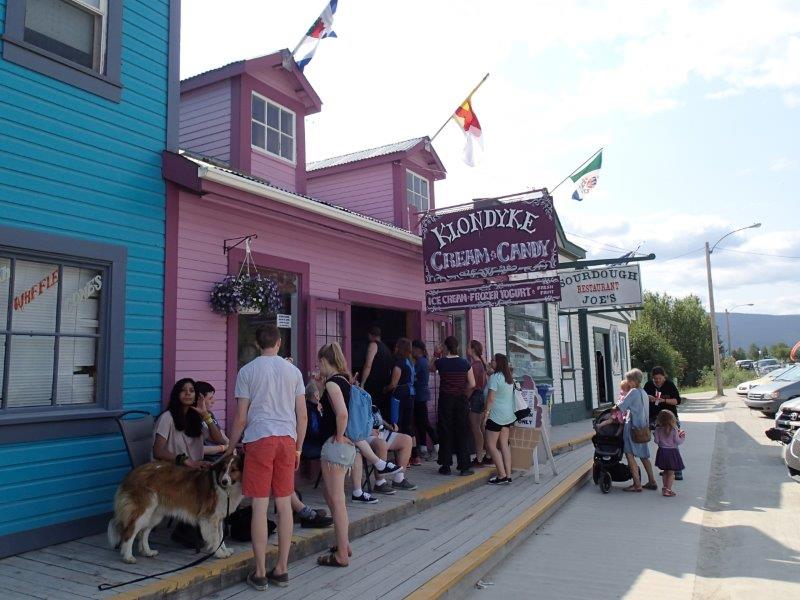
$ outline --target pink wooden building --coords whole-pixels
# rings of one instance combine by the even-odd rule
[[[285,51],[255,59],[236,62],[181,82],[180,154],[164,154],[164,173],[168,182],[164,362],[164,390],[168,390],[177,378],[187,376],[212,382],[231,415],[237,368],[254,357],[253,332],[260,323],[276,322],[282,330],[285,354],[291,356],[305,374],[316,366],[316,348],[331,340],[340,341],[355,371],[363,364],[367,327],[378,323],[388,344],[402,336],[425,339],[431,345],[452,331],[465,342],[472,338],[485,340],[484,311],[432,316],[425,313],[420,237],[412,232],[415,212],[435,207],[434,183],[445,177],[445,169],[427,138],[418,138],[309,164],[305,160],[304,118],[321,110],[321,100]],[[252,253],[259,271],[278,280],[284,304],[278,316],[220,315],[212,313],[208,297],[213,284],[229,273],[237,273],[245,256],[241,247],[223,254],[224,240],[253,234]]]

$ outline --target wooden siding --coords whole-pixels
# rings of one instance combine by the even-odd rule
[[[226,80],[182,94],[180,104],[180,131],[179,142],[182,149],[194,151],[202,155],[228,162],[230,158],[231,130],[231,80]]]
[[[272,157],[264,151],[251,150],[251,163],[250,174],[263,178],[267,180],[273,185],[292,192],[296,192],[296,185],[295,166],[282,159]]]
[[[126,409],[160,410],[161,384],[165,188],[161,175],[161,153],[165,146],[169,9],[168,0],[128,0],[124,4],[122,52],[122,102],[115,103],[0,59],[0,150],[0,213],[4,225],[127,246],[128,256],[123,404]],[[19,444],[0,444],[0,536],[104,513],[111,510],[115,487],[128,468],[128,459],[120,436],[103,436]],[[6,0],[0,0],[0,20],[5,16]]]
[[[394,196],[392,170],[391,164],[382,164],[324,176],[310,178],[307,183],[309,195],[394,225]]]
[[[186,192],[180,192],[178,239],[178,306],[176,324],[176,378],[187,377],[202,378],[214,385],[218,402],[214,414],[224,418],[225,399],[233,392],[227,387],[226,370],[227,319],[210,311],[209,295],[212,285],[227,274],[227,259],[222,252],[222,239],[241,236],[245,233],[258,233],[251,249],[255,252],[310,264],[309,294],[313,297],[338,300],[340,289],[376,294],[423,303],[424,293],[420,248],[408,246],[404,252],[381,247],[371,240],[346,233],[332,220],[329,226],[321,226],[285,213],[277,202],[238,192],[231,192],[228,199],[211,192],[200,198]],[[301,336],[306,336],[306,323],[301,328]]]

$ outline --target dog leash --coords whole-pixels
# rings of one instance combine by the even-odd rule
[[[186,565],[169,570],[141,577],[121,583],[112,584],[104,583],[97,586],[98,590],[103,591],[109,590],[136,583],[157,577],[174,573],[200,564],[212,557],[223,545],[226,537],[226,531],[229,526],[223,520],[223,533],[221,542],[214,551]],[[230,515],[230,491],[227,491],[227,497],[226,514],[225,521]]]

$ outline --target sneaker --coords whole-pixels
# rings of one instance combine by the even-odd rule
[[[475,459],[472,460],[471,466],[474,468],[482,468],[486,466],[482,461],[478,461],[476,457]]]
[[[482,461],[484,466],[491,465],[493,464],[493,461],[490,455],[489,456],[488,454],[484,456],[483,461]]]
[[[299,522],[302,528],[325,528],[330,526],[334,523],[332,517],[318,511],[315,511],[315,517],[306,519],[298,518]]]
[[[459,470],[459,475],[462,476],[469,476],[474,474],[474,470],[467,468],[469,469],[463,469]]]
[[[288,572],[280,575],[275,574],[275,570],[273,569],[267,573],[266,579],[271,583],[280,587],[288,587],[289,583],[289,579]]]
[[[496,476],[492,476],[487,482],[488,484],[495,485],[505,485],[510,484],[511,481],[510,478],[504,477],[506,478],[501,478]]]
[[[403,468],[391,462],[388,462],[383,470],[375,468],[375,473],[382,475],[392,475],[398,472],[403,470]]]
[[[451,473],[451,467],[449,466],[442,466],[438,469],[438,473],[442,475],[450,475]]]
[[[392,488],[392,484],[387,481],[379,485],[373,485],[373,492],[389,495],[395,494],[397,492]]]
[[[258,591],[263,591],[267,590],[268,586],[268,577],[258,577],[255,575],[255,571],[251,571],[247,576],[246,581],[249,586]]]
[[[317,508],[310,509],[315,513],[316,517],[314,518],[323,518],[328,516],[326,509]],[[297,512],[293,512],[293,521],[296,523],[302,523],[303,519]],[[308,520],[314,520],[313,518],[311,519],[305,519]]]
[[[405,477],[402,482],[392,482],[391,486],[395,489],[410,491],[416,490],[417,486],[412,483]]]
[[[378,503],[378,499],[373,497],[367,492],[362,492],[361,496],[356,496],[351,494],[351,500],[355,502],[367,504],[373,504]]]

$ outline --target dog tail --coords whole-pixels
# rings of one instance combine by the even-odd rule
[[[115,517],[112,517],[109,521],[107,528],[107,537],[110,548],[115,549],[117,548],[121,541],[121,537],[117,525]]]

